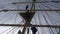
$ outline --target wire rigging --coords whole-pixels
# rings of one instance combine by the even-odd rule
[[[46,13],[48,15],[51,21],[56,20],[56,23],[55,24],[58,25],[56,24],[58,22],[60,23],[58,20],[54,19],[54,17],[49,16],[49,14],[47,12]],[[52,19],[51,18],[52,18]],[[52,20],[53,19],[53,20]]]
[[[42,24],[40,18],[40,12],[42,11],[38,11],[38,15],[39,23]],[[39,5],[40,9],[42,8],[40,7]]]
[[[51,18],[49,18],[51,20],[51,23],[53,20],[51,20]],[[47,12],[46,12],[47,15],[48,15],[48,17],[50,16],[47,14]],[[56,30],[56,32],[58,31]],[[57,24],[55,23],[55,24]],[[53,23],[52,23],[53,24]]]
[[[43,3],[51,6],[52,6],[59,9],[60,8],[56,6],[51,4]]]
[[[5,16],[6,15],[10,13],[7,13],[2,16],[0,16],[0,18]]]
[[[17,12],[15,18],[15,22],[16,24],[17,16]]]
[[[7,20],[8,22],[8,19],[2,22],[3,25]],[[10,15],[10,17],[11,17],[11,16]]]
[[[46,11],[46,13],[47,15],[51,21],[52,22],[54,20],[56,19],[53,19],[51,16],[50,17]],[[57,21],[55,24],[57,27],[57,23],[56,25]],[[56,33],[57,31],[55,27]],[[53,20],[50,19],[52,18]],[[52,24],[54,24],[53,22]]]
[[[41,28],[41,30],[42,34],[43,34],[43,29],[45,28]],[[43,13],[42,12],[44,11],[41,11],[43,17]]]
[[[47,24],[49,25],[48,21],[47,21],[45,16],[44,15],[42,11],[43,16],[46,21]],[[43,4],[42,5],[50,9],[53,9]],[[51,30],[53,34],[55,33],[53,31],[52,28],[49,28],[49,30]],[[39,23],[40,21],[39,12],[38,13]],[[34,16],[34,20],[37,25],[36,21],[36,18]],[[11,32],[13,29],[16,29],[14,28],[8,32],[7,33]],[[17,15],[16,14],[15,21],[16,22]],[[27,5],[26,10],[28,7]],[[51,32],[49,33],[51,34]],[[32,10],[32,7],[31,8]],[[6,19],[6,21],[7,21],[7,20]],[[4,22],[5,22],[5,21],[4,20]],[[42,23],[40,23],[40,24],[41,24]]]
[[[50,17],[46,11],[46,15],[48,16],[49,20],[51,20],[52,21]],[[52,24],[53,24],[53,23],[52,22]]]
[[[46,7],[51,10],[53,9],[48,6],[42,3],[41,4],[45,7]]]
[[[40,13],[41,11],[38,11],[38,19],[39,19],[39,23],[42,24],[40,19]],[[40,28],[41,29],[41,33],[43,34],[42,30],[43,30],[42,27]],[[40,6],[39,6],[40,7]],[[40,9],[41,9],[41,8]],[[39,33],[39,32],[38,33]]]
[[[8,33],[15,29],[17,27],[13,27],[12,29],[7,32]]]
[[[46,14],[51,22],[54,20],[51,20],[51,19],[47,12],[46,13]],[[52,24],[54,24],[53,22]],[[55,22],[55,24],[56,24],[56,23]],[[56,32],[57,32],[57,31],[56,30]]]
[[[40,15],[39,16],[40,12],[38,10],[38,19],[40,24],[41,24]]]
[[[1,34],[11,29],[11,28],[8,29],[0,33]]]
[[[19,27],[17,27],[12,31],[15,31],[14,33],[15,33],[17,28],[18,31]]]
[[[50,9],[52,9],[50,7],[46,6],[43,4],[44,6]]]
[[[51,27],[50,29],[53,34],[55,33],[53,31]],[[45,11],[45,13],[46,13],[46,12]]]
[[[42,13],[42,14],[47,24],[49,25],[48,21],[47,21],[45,16],[43,12]],[[53,34],[54,34],[53,30],[50,28]]]
[[[7,20],[2,22],[2,24],[3,24],[11,18],[11,15],[14,15],[12,14],[12,13],[8,15],[10,15],[8,19]]]
[[[49,14],[46,12],[47,15],[51,21],[54,21],[52,20],[53,19],[51,16],[49,16]],[[52,19],[51,19],[52,18]],[[53,24],[53,23],[52,24]],[[56,24],[56,23],[55,23]]]
[[[36,18],[34,15],[34,21],[37,26]]]

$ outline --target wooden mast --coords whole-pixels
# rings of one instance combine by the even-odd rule
[[[34,3],[36,1],[33,0],[31,10],[30,12],[28,9],[26,13],[20,13],[20,14],[26,21],[27,22],[23,25],[27,26],[25,25],[30,25],[30,22],[33,17],[35,13],[36,12],[32,12],[32,7],[33,9]],[[24,27],[22,33],[23,34],[25,34],[26,27]]]

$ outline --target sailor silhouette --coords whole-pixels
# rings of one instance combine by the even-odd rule
[[[36,27],[32,27],[31,29],[33,34],[36,34],[37,31]]]

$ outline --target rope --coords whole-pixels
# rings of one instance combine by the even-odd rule
[[[46,4],[52,6],[59,9],[60,8],[54,5],[48,4]],[[44,2],[44,4],[45,4],[45,3]]]
[[[7,20],[2,22],[2,24],[3,24],[11,18],[12,17],[10,16],[14,14],[8,14],[10,15],[8,20],[7,18]]]
[[[15,27],[13,28],[6,33],[8,33],[15,29]]]
[[[46,19],[45,15],[43,13],[42,11],[42,13],[44,18],[47,24],[49,25],[48,21]],[[54,33],[51,28],[50,28],[53,34],[54,34]]]
[[[39,11],[38,11],[38,18],[41,25],[40,15],[39,15]],[[42,28],[41,28],[41,32],[42,32]],[[39,34],[39,32],[38,33]],[[40,6],[39,6],[40,7]],[[41,8],[40,8],[41,9]],[[43,34],[43,33],[42,33]]]
[[[56,20],[56,23],[58,22],[56,19],[53,18],[53,17],[49,16],[49,14],[46,12],[47,15],[47,14],[51,21]],[[51,19],[52,18],[52,19]],[[53,19],[53,20],[52,19]],[[60,23],[60,22],[59,22]],[[56,24],[57,25],[57,24]]]
[[[45,7],[46,7],[52,10],[52,8],[50,8],[50,7],[43,4],[44,3],[39,3],[41,4]]]
[[[52,21],[50,17],[47,13],[46,11],[46,14],[51,22],[53,21],[53,19]],[[52,22],[52,24],[53,24],[53,23]],[[55,22],[55,24],[56,24],[56,23]],[[56,30],[56,32],[57,32],[57,31]]]
[[[41,23],[39,12],[38,10],[38,18],[40,25]]]
[[[11,29],[11,28],[8,29],[0,33],[1,34]]]
[[[17,15],[16,13],[15,20],[15,24],[17,19]]]

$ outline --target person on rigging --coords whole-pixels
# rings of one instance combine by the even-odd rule
[[[36,27],[32,27],[31,29],[33,34],[36,34],[37,31]]]
[[[25,9],[27,10],[28,9],[28,5],[27,4]]]

